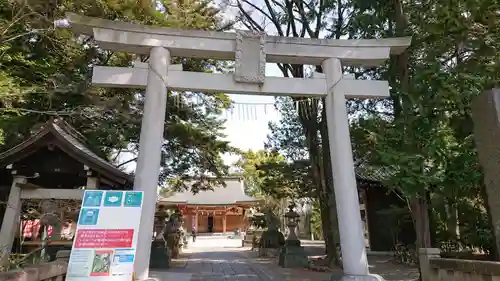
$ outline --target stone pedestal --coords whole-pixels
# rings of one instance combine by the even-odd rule
[[[343,275],[340,273],[338,274],[334,274],[330,280],[333,281],[386,281],[381,276],[373,274],[365,275]]]
[[[262,257],[277,257],[280,253],[280,249],[278,248],[259,248],[259,256]]]
[[[150,259],[150,263],[149,267],[151,268],[158,269],[165,269],[169,268],[170,263],[170,259],[168,251],[168,249],[163,241],[161,241],[155,240],[151,245]]]
[[[440,249],[436,248],[420,248],[419,251],[419,263],[421,276],[421,280],[424,281],[432,281],[432,275],[430,263],[430,259],[435,258],[440,258]]]
[[[284,246],[281,250],[279,257],[279,265],[284,268],[288,268],[307,267],[309,266],[309,262],[307,254],[302,246]]]

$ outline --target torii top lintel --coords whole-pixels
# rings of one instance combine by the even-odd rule
[[[318,65],[328,58],[338,58],[346,65],[376,66],[381,64],[388,59],[390,54],[401,54],[411,43],[411,37],[380,39],[367,39],[345,40],[321,39],[283,37],[240,31],[235,33],[194,30],[185,30],[150,26],[95,18],[69,13],[67,17],[74,31],[81,34],[92,35],[102,48],[117,51],[123,51],[140,54],[148,54],[152,47],[159,46],[168,48],[172,56],[207,58],[226,60],[234,60],[239,48],[237,40],[244,49],[246,45],[261,44],[261,55],[267,63],[286,63]],[[247,40],[242,44],[241,40]]]

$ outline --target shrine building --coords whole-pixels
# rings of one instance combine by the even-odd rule
[[[50,120],[43,124],[38,129],[33,129],[34,133],[23,141],[7,150],[0,153],[0,201],[8,203],[0,205],[0,244],[5,246],[7,250],[2,253],[2,259],[11,252],[18,252],[25,253],[37,248],[46,241],[50,240],[50,244],[47,248],[49,256],[54,257],[57,250],[70,249],[75,232],[82,197],[85,189],[116,190],[125,190],[132,189],[133,180],[132,176],[116,167],[97,154],[97,149],[92,150],[86,139],[78,131],[60,118]]]
[[[211,190],[204,191],[194,194],[189,190],[182,192],[175,193],[170,196],[160,198],[158,202],[158,206],[173,207],[177,207],[182,213],[184,220],[184,227],[190,232],[195,228],[198,233],[222,233],[231,232],[237,229],[244,230],[250,225],[246,216],[248,209],[258,204],[259,200],[250,196],[245,193],[243,179],[238,177],[224,177],[226,187],[220,186],[216,186]]]

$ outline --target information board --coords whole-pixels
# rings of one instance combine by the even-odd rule
[[[117,191],[85,190],[83,198],[68,266],[66,281],[82,281],[86,280],[101,281],[132,281],[135,257],[143,200],[143,193],[138,191]]]

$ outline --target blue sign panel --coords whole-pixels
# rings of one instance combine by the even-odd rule
[[[105,193],[105,197],[104,201],[103,206],[108,207],[119,207],[122,205],[123,193],[124,192],[118,191],[108,191]]]
[[[87,191],[89,190],[85,191],[83,201],[83,207],[98,207],[102,204],[101,203],[103,196],[103,191]]]
[[[137,192],[129,191],[131,192],[126,192],[125,195],[124,207],[141,207],[142,203],[142,192]]]
[[[96,225],[98,220],[99,213],[99,209],[93,208],[82,208],[79,217],[78,224],[81,225]]]

